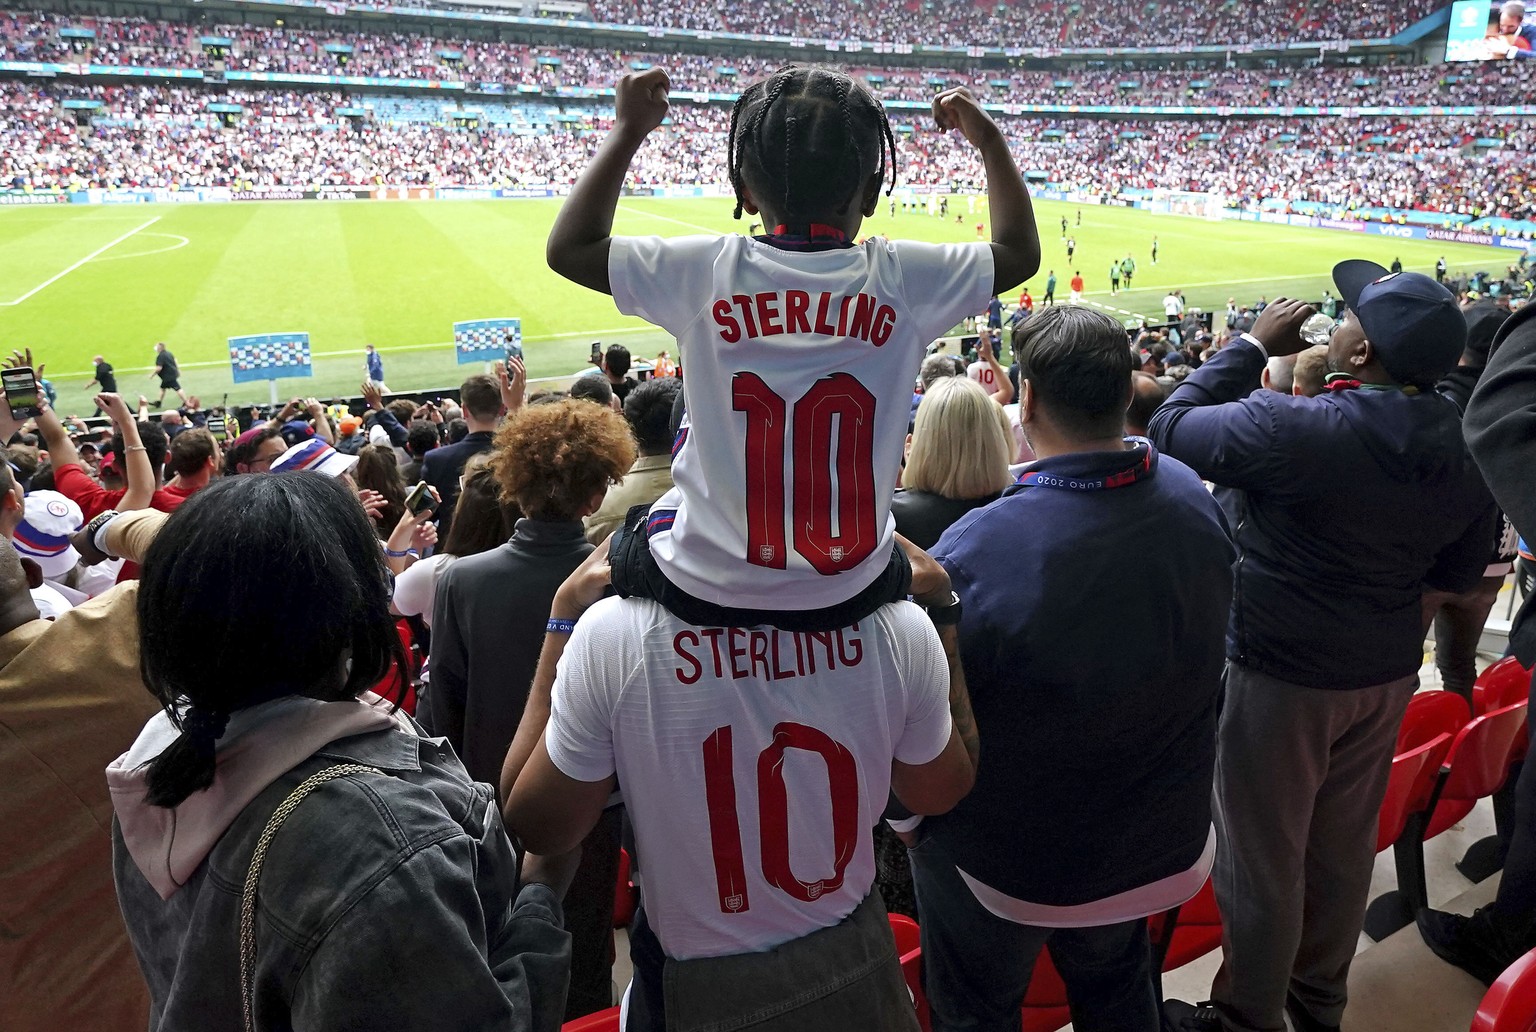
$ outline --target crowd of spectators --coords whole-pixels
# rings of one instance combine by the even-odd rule
[[[893,5],[815,0],[769,3],[752,0],[683,0],[674,4],[649,0],[595,0],[590,4],[594,17],[605,22],[840,40],[907,42],[938,40],[960,45],[1045,46],[1094,46],[1224,44],[1243,45],[1281,41],[1387,38],[1444,5],[1437,0],[1416,0],[1389,6],[1337,3],[1326,0],[1286,0],[1276,3],[1238,5],[1227,0],[1212,0],[1183,4],[1159,0],[1113,5],[1072,3],[1067,0],[937,3],[909,0]]]
[[[66,18],[53,14],[0,13],[0,55],[9,60],[179,67],[309,75],[343,75],[561,88],[605,88],[625,71],[655,63],[667,68],[675,90],[728,93],[777,69],[781,59],[748,55],[672,54],[532,45],[493,40],[372,32],[323,32],[304,29],[222,24],[199,26],[124,18]],[[1166,106],[1231,106],[1498,105],[1521,103],[1532,92],[1529,61],[1465,65],[1308,66],[1274,69],[1228,67],[1132,70],[1036,70],[893,65],[858,60],[849,67],[884,100],[925,101],[944,88],[964,84],[981,99],[992,103]],[[58,31],[73,27],[95,31],[95,41],[60,36]],[[228,46],[205,48],[197,42],[203,35],[230,40]]]
[[[228,91],[217,98],[246,108],[232,127],[205,111],[214,95],[195,89],[148,86],[66,86],[11,82],[0,87],[10,118],[0,159],[0,180],[13,188],[348,185],[569,185],[594,151],[612,115],[578,107],[575,122],[552,122],[544,133],[518,133],[487,123],[468,129],[449,124],[337,117],[335,108],[374,102],[325,92]],[[1378,206],[1526,220],[1536,213],[1536,189],[1530,169],[1536,131],[1520,122],[1439,117],[1387,118],[1106,119],[1019,117],[1000,121],[1021,167],[1061,189],[1112,197],[1131,191],[1168,190],[1219,194],[1231,206],[1254,206],[1272,198],[1319,202],[1342,212]],[[728,108],[674,103],[670,123],[640,151],[632,181],[641,186],[723,183]],[[898,169],[901,185],[916,189],[978,189],[984,179],[972,148],[918,120],[899,119]],[[93,123],[84,131],[58,101],[81,96],[102,101]]]

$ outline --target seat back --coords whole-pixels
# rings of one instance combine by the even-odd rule
[[[1416,693],[1410,701],[1399,731],[1395,754],[1407,753],[1444,733],[1455,734],[1468,723],[1472,715],[1465,699],[1455,693],[1444,691],[1429,691]]]
[[[888,918],[895,943],[897,957],[901,958],[920,947],[920,932],[918,924],[911,918],[900,914],[889,914]]]
[[[1176,910],[1155,917],[1149,921],[1149,929],[1156,943],[1164,950],[1161,968],[1164,972],[1173,971],[1217,949],[1220,945],[1222,928],[1212,881],[1208,878],[1196,895]]]
[[[1518,659],[1508,655],[1492,664],[1479,675],[1472,689],[1472,708],[1475,715],[1483,715],[1497,709],[1514,704],[1529,697],[1532,679],[1532,670],[1521,665]]]
[[[621,847],[619,851],[619,860],[616,881],[612,928],[628,928],[638,904],[638,890],[631,881],[631,859],[627,851]]]
[[[621,1007],[617,1006],[565,1023],[561,1027],[561,1032],[621,1032],[620,1018]]]
[[[1071,1019],[1065,986],[1055,966],[1048,947],[1042,949],[1037,957],[1023,1005],[1023,1032],[1054,1032],[1070,1023]]]
[[[915,1006],[918,1022],[922,1032],[931,1032],[931,1017],[930,1010],[923,987],[923,976],[922,954],[920,948],[903,955],[900,959],[903,977]]]
[[[1446,761],[1446,777],[1439,799],[1450,802],[1473,801],[1494,794],[1502,787],[1508,774],[1513,750],[1525,726],[1528,703],[1523,701],[1476,718],[1458,733]]]
[[[1383,851],[1402,835],[1409,816],[1426,808],[1441,765],[1447,754],[1453,739],[1451,734],[1442,733],[1427,743],[1393,758],[1388,785],[1378,817],[1377,852]]]
[[[1484,996],[1472,1021],[1471,1032],[1536,1032],[1536,950],[1521,957],[1497,979]]]

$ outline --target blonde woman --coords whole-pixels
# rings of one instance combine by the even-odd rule
[[[1004,410],[975,382],[959,377],[941,379],[932,384],[918,407],[912,432],[907,439],[903,489],[895,493],[892,508],[898,532],[925,550],[934,546],[947,528],[968,511],[994,501],[1011,482],[1008,469],[1014,454],[1013,436]]]

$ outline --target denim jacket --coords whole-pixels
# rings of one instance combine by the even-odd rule
[[[220,745],[214,785],[170,811],[143,802],[144,764],[175,736],[163,713],[152,719],[136,745],[107,771],[114,798],[114,870],[122,911],[152,997],[151,1030],[239,1030],[243,1025],[239,951],[241,894],[257,841],[273,812],[305,778],[336,764],[364,764],[383,773],[350,774],[323,784],[294,809],[267,849],[255,910],[254,1019],[258,1029],[556,1030],[560,1026],[571,951],[558,898],[544,885],[517,886],[517,861],[489,786],[472,782],[445,742],[424,737],[403,714],[380,720],[378,706],[287,698],[237,714]]]

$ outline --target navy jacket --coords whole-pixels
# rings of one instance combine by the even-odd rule
[[[1240,490],[1234,534],[1238,555],[1227,655],[1238,663],[1295,685],[1352,690],[1411,676],[1422,663],[1421,595],[1426,585],[1458,593],[1474,587],[1486,565],[1495,516],[1491,500],[1461,438],[1461,409],[1448,393],[1355,389],[1304,399],[1256,389],[1266,358],[1251,342],[1237,342],[1221,350],[1182,384],[1150,421],[1149,434],[1158,447],[1218,485]]]
[[[1536,541],[1536,304],[1530,304],[1502,325],[1495,339],[1495,349],[1466,414],[1464,435],[1498,502],[1526,541]],[[1510,636],[1511,648],[1525,666],[1536,665],[1536,595],[1528,596],[1514,622]]]
[[[440,446],[427,452],[422,462],[420,477],[437,490],[441,502],[438,511],[439,538],[446,539],[459,491],[459,479],[468,460],[475,455],[493,449],[494,434],[489,431],[471,432],[457,443]]]
[[[1200,857],[1210,834],[1217,706],[1223,666],[1223,631],[1230,602],[1232,548],[1221,512],[1195,474],[1178,462],[1152,454],[1153,471],[1127,486],[1093,492],[1045,487],[1019,488],[957,520],[933,550],[962,599],[961,654],[982,743],[978,779],[972,793],[945,816],[927,818],[924,827],[958,867],[990,887],[1026,901],[1059,906],[1081,904],[1136,888],[1187,869]],[[1127,467],[1131,452],[1058,455],[1029,468],[1066,476],[1103,474]]]

